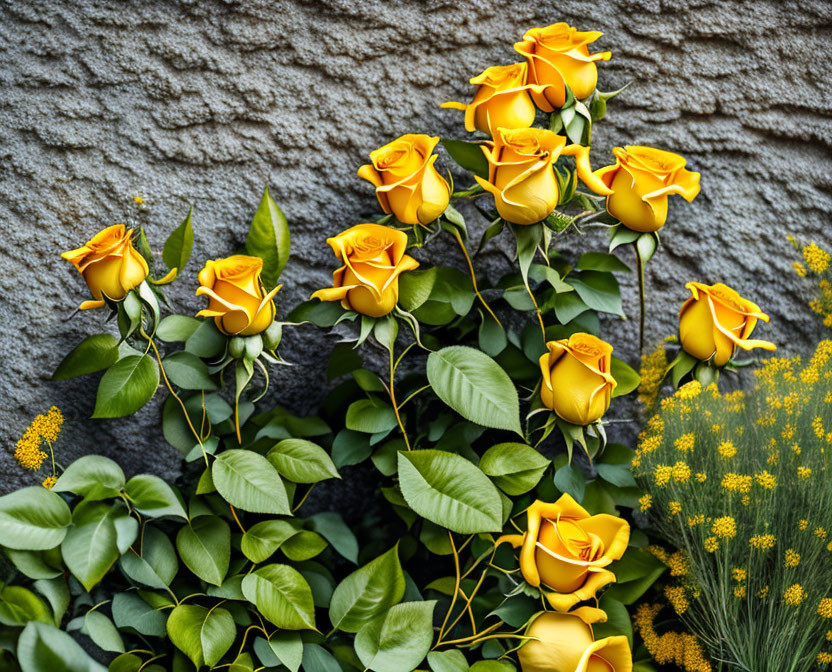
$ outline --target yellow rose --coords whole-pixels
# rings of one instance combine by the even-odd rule
[[[553,609],[560,612],[570,611],[579,603],[593,598],[599,589],[615,581],[615,575],[605,568],[613,561],[621,558],[628,545],[630,530],[629,525],[625,520],[606,514],[591,515],[569,495],[565,493],[556,503],[548,503],[537,500],[527,510],[527,531],[522,535],[508,535],[500,539],[520,548],[520,568],[525,581],[536,588],[542,586],[547,600]],[[582,611],[592,620],[606,620],[601,611],[591,607],[581,607]]]
[[[493,142],[484,143],[481,148],[489,164],[488,180],[474,176],[479,185],[494,196],[496,208],[502,218],[509,222],[523,225],[536,223],[547,217],[559,203],[559,188],[552,166],[561,155],[575,156],[578,175],[595,193],[606,194],[611,193],[601,181],[594,176],[589,165],[589,148],[578,145],[567,145],[565,138],[551,131],[537,128],[520,129],[498,128]]]
[[[539,362],[542,374],[541,402],[565,421],[578,425],[587,425],[601,418],[609,406],[612,392],[618,384],[611,374],[611,360],[612,346],[591,334],[575,333],[568,338],[547,343],[548,352],[540,357]]]
[[[117,301],[124,299],[128,292],[142,283],[149,273],[149,268],[144,258],[134,249],[131,237],[132,231],[119,224],[108,227],[97,234],[81,248],[65,252],[60,256],[75,265],[82,275],[95,300],[83,302],[80,306],[81,310],[101,307],[105,305],[104,297]]]
[[[632,672],[632,656],[627,637],[622,635],[595,640],[591,627],[578,615],[549,612],[539,614],[526,631],[526,636],[534,638],[525,642],[517,651],[522,672]]]
[[[696,282],[690,282],[685,285],[692,295],[683,305],[680,311],[680,338],[683,349],[695,358],[706,361],[712,358],[715,366],[723,366],[732,358],[737,346],[747,351],[756,347],[774,351],[777,347],[770,342],[748,338],[753,331],[758,320],[769,321],[769,317],[754,303],[741,297],[736,291],[720,283],[710,286]]]
[[[535,107],[530,95],[542,96],[549,87],[532,85],[527,84],[527,66],[524,62],[510,65],[490,67],[478,76],[471,79],[470,83],[479,87],[471,103],[445,102],[440,107],[465,110],[465,127],[468,132],[479,130],[493,136],[499,128],[528,128],[534,123],[536,112]]]
[[[413,225],[431,223],[444,212],[450,202],[450,191],[448,183],[440,175],[433,165],[439,156],[431,154],[440,138],[419,134],[407,134],[369,154],[372,164],[363,165],[358,171],[358,176],[371,182],[376,188],[376,195],[384,212],[395,216],[400,222]]]
[[[322,289],[313,293],[312,298],[318,298],[323,301],[341,301],[343,307],[371,317],[382,317],[392,311],[398,300],[398,280],[401,273],[418,268],[420,263],[405,253],[408,238],[405,232],[376,224],[366,223],[357,225],[326,241],[344,265],[333,273],[333,288]]]
[[[648,147],[628,146],[614,148],[613,153],[617,160],[616,164],[599,169],[595,173],[612,192],[607,199],[607,210],[626,227],[639,232],[653,232],[659,230],[665,223],[668,211],[668,195],[678,194],[690,203],[700,192],[700,174],[685,169],[686,160],[680,155]]]
[[[261,333],[271,325],[275,318],[276,312],[273,302],[273,298],[280,288],[280,284],[267,294],[260,276],[264,262],[258,257],[242,255],[235,255],[221,260],[208,260],[197,276],[201,286],[196,291],[197,296],[205,295],[209,298],[208,307],[196,314],[203,317],[213,317],[217,328],[227,335],[248,336]]]
[[[597,31],[579,31],[565,23],[561,22],[542,28],[533,28],[526,32],[522,42],[515,43],[514,48],[528,59],[528,84],[551,85],[544,93],[533,93],[533,97],[538,106],[548,113],[564,105],[565,99],[565,85],[569,87],[575,97],[582,100],[590,96],[596,87],[597,79],[596,61],[610,59],[611,52],[590,54],[587,45],[601,37],[602,33]]]

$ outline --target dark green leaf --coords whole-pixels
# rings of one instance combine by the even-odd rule
[[[263,268],[261,276],[267,289],[271,289],[277,286],[278,279],[288,260],[290,249],[290,235],[288,226],[285,216],[270,195],[267,186],[251,224],[246,240],[246,250],[249,255],[260,257],[263,261]]]
[[[180,276],[189,259],[193,248],[194,236],[191,222],[193,209],[191,207],[186,217],[183,221],[168,237],[164,245],[162,256],[164,263],[171,269],[177,269]]]
[[[110,334],[95,334],[86,338],[63,359],[52,375],[52,380],[66,380],[82,375],[99,371],[108,368],[118,360],[118,339]]]
[[[176,547],[183,562],[195,575],[206,582],[217,586],[221,585],[227,573],[230,560],[230,530],[228,524],[218,516],[200,516],[179,530],[176,539]]]
[[[159,383],[159,370],[156,362],[149,354],[125,356],[110,367],[100,381],[97,393],[93,418],[107,418],[122,417],[134,413],[147,403],[153,396]]]
[[[441,142],[450,156],[459,166],[472,173],[482,178],[487,180],[489,171],[488,166],[488,162],[483,152],[480,144],[464,141],[443,138]]]

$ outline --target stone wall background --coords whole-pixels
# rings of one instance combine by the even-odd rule
[[[517,61],[511,45],[530,27],[564,20],[579,27],[604,31],[597,50],[612,50],[614,59],[601,67],[600,88],[610,91],[632,80],[630,89],[610,104],[607,118],[595,127],[593,166],[606,165],[613,145],[646,144],[678,151],[702,174],[702,195],[691,205],[676,201],[663,234],[664,250],[649,266],[651,340],[673,332],[685,280],[724,281],[758,302],[773,320],[757,332],[791,352],[807,351],[820,333],[790,267],[795,258],[785,235],[830,243],[832,102],[832,4],[823,0],[712,0],[482,1],[284,0],[219,1],[8,0],[0,5],[0,394],[0,494],[36,480],[10,459],[15,443],[33,416],[56,403],[67,417],[59,458],[64,463],[93,450],[115,457],[129,473],[149,471],[170,477],[178,472],[181,456],[161,439],[157,402],[128,419],[90,422],[96,379],[53,383],[47,377],[68,350],[100,326],[101,314],[70,315],[86,291],[73,268],[57,256],[113,222],[144,223],[157,250],[193,203],[197,241],[186,278],[173,285],[173,303],[185,312],[198,310],[195,275],[203,259],[226,255],[241,243],[265,182],[290,219],[293,255],[283,277],[280,305],[291,306],[328,281],[333,259],[323,239],[377,211],[371,187],[354,176],[370,150],[407,131],[462,137],[461,113],[438,109],[440,101],[469,99],[468,79],[488,66]],[[325,364],[332,342],[310,327],[288,334],[281,352],[297,366],[277,372],[271,398],[297,412],[308,412],[326,392]],[[605,334],[621,356],[636,364],[636,322],[607,321]],[[506,271],[505,258],[493,248],[479,260],[479,270],[496,277]],[[623,278],[626,310],[636,316],[635,277]],[[604,250],[601,236],[587,236],[579,245]],[[451,247],[439,261],[462,264]],[[468,225],[479,236],[484,222],[473,220]]]

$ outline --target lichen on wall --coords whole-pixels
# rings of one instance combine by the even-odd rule
[[[674,203],[661,254],[649,265],[649,340],[673,332],[685,280],[724,281],[755,300],[773,317],[764,334],[788,352],[806,350],[818,334],[793,275],[787,233],[829,243],[830,183],[832,4],[824,1],[622,0],[505,1],[264,0],[121,3],[114,0],[14,1],[0,6],[0,282],[0,355],[3,361],[0,469],[0,493],[32,480],[11,461],[10,451],[33,415],[56,403],[67,415],[61,462],[95,450],[119,459],[128,473],[147,470],[169,476],[177,472],[181,456],[161,438],[157,402],[127,420],[90,421],[95,381],[50,383],[48,375],[72,345],[102,326],[105,315],[71,314],[85,294],[79,277],[58,255],[111,223],[144,224],[157,249],[193,203],[197,242],[188,277],[176,283],[172,300],[183,312],[196,311],[201,302],[193,295],[199,260],[227,254],[242,243],[250,217],[266,182],[291,221],[294,254],[285,273],[280,306],[292,305],[326,282],[333,262],[325,237],[377,213],[371,188],[354,174],[371,150],[405,131],[462,137],[461,114],[437,104],[470,96],[467,80],[488,66],[519,60],[511,46],[528,27],[560,21],[605,32],[597,46],[614,54],[601,68],[600,86],[607,91],[632,82],[593,133],[593,165],[606,165],[612,145],[649,144],[681,152],[702,175],[702,193],[693,204]],[[309,411],[326,392],[325,363],[332,342],[312,328],[287,334],[284,355],[296,365],[277,372],[272,399],[298,412]],[[605,333],[621,357],[637,363],[635,321],[606,320]],[[507,269],[505,257],[493,249],[479,259],[480,272],[495,278]],[[634,277],[622,278],[626,310],[636,316]],[[605,249],[602,233],[562,242]],[[451,245],[437,254],[442,262],[462,265]],[[471,218],[470,227],[477,236],[485,223]]]

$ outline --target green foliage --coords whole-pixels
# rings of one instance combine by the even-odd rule
[[[288,260],[290,249],[290,237],[288,225],[285,216],[270,195],[266,186],[259,206],[251,223],[246,240],[246,252],[253,256],[260,257],[263,261],[262,279],[268,290],[277,285],[278,279]]]

